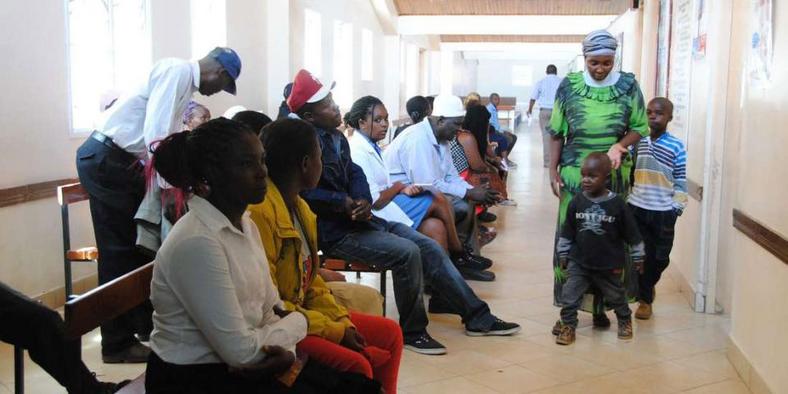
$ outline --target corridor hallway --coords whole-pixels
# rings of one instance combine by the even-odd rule
[[[725,316],[699,314],[692,311],[669,270],[658,285],[654,318],[648,321],[635,320],[635,339],[628,342],[619,341],[616,336],[614,313],[607,313],[613,320],[613,329],[602,331],[591,329],[591,315],[581,312],[577,343],[567,347],[556,345],[550,331],[559,314],[559,309],[552,306],[552,270],[551,263],[557,201],[550,191],[546,171],[541,165],[541,135],[536,121],[529,127],[525,121],[518,131],[519,140],[512,154],[519,167],[511,171],[508,183],[509,196],[519,202],[517,207],[497,207],[491,210],[499,217],[493,225],[498,231],[498,237],[482,251],[495,261],[496,282],[469,282],[480,297],[489,303],[493,312],[503,319],[520,323],[524,331],[513,337],[470,338],[464,335],[459,318],[451,315],[430,315],[430,333],[450,350],[446,356],[424,356],[405,351],[400,372],[400,393],[572,393],[663,393],[682,392],[722,394],[748,392],[725,355],[730,319]]]
[[[407,394],[428,393],[472,394],[495,393],[663,393],[683,392],[719,394],[748,392],[725,355],[729,326],[729,317],[694,313],[669,273],[659,284],[654,318],[647,322],[635,320],[635,339],[629,342],[618,341],[615,329],[600,331],[592,329],[590,315],[581,312],[577,342],[568,348],[556,345],[550,330],[558,315],[558,309],[552,306],[552,271],[550,263],[557,202],[549,190],[545,170],[541,166],[541,138],[536,121],[529,128],[524,121],[518,133],[520,138],[512,157],[520,166],[510,172],[509,193],[519,206],[492,208],[499,220],[492,224],[499,232],[497,239],[484,248],[484,254],[495,261],[496,282],[469,282],[480,297],[489,303],[493,312],[503,319],[520,323],[524,331],[512,337],[488,337],[472,338],[464,335],[459,318],[451,315],[430,315],[430,333],[450,350],[446,356],[423,356],[405,350],[400,370],[399,393]],[[145,366],[101,363],[98,329],[83,337],[83,358],[90,369],[96,372],[100,380],[118,381],[139,375]],[[26,362],[26,386],[29,393],[65,393],[64,389],[28,358]],[[4,363],[0,369],[0,394],[12,393],[13,384],[13,363]],[[0,359],[12,360],[12,347],[0,342]],[[376,287],[378,278],[372,274],[362,277],[362,282]],[[389,301],[387,315],[396,319],[395,303]],[[393,301],[392,288],[388,287],[388,298]]]

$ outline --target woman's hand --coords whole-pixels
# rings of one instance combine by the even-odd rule
[[[262,361],[256,364],[238,367],[230,367],[230,374],[242,376],[249,379],[257,379],[263,377],[276,376],[283,373],[288,370],[295,361],[295,355],[291,352],[279,346],[263,346],[261,350],[266,354]]]
[[[607,154],[611,161],[613,169],[617,169],[620,167],[622,160],[622,156],[629,151],[619,143],[615,143],[617,144],[612,145],[608,151]]]
[[[401,193],[411,197],[420,194],[424,192],[424,190],[422,187],[414,185],[409,185],[401,190]]]
[[[363,336],[353,327],[349,327],[345,329],[345,332],[340,344],[341,345],[347,348],[355,351],[360,352],[366,347],[366,342]]]
[[[553,193],[556,197],[560,199],[561,193],[561,189],[564,185],[562,181],[559,173],[557,169],[551,169],[549,179],[550,177],[550,185]]]

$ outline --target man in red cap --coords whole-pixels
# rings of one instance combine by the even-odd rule
[[[372,215],[370,190],[363,170],[351,160],[349,142],[337,128],[343,121],[338,107],[334,102],[330,91],[333,85],[327,87],[305,70],[300,70],[294,80],[292,90],[287,102],[293,114],[315,126],[321,146],[323,169],[317,188],[304,192],[303,196],[318,217],[319,246],[326,255],[344,259],[365,262],[378,267],[391,270],[394,278],[394,292],[406,349],[423,354],[436,355],[447,353],[445,347],[427,333],[428,320],[424,304],[422,290],[426,280],[435,294],[440,294],[450,302],[452,309],[461,315],[468,336],[511,335],[521,330],[519,325],[502,321],[491,314],[489,306],[477,297],[454,266],[446,253],[436,242],[401,223],[386,221]]]

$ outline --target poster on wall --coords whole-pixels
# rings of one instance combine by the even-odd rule
[[[672,0],[672,27],[670,43],[670,58],[668,84],[668,97],[674,104],[674,117],[671,123],[671,132],[687,144],[689,133],[689,114],[690,86],[692,66],[693,11],[692,0]]]
[[[664,97],[668,95],[668,78],[669,74],[671,22],[671,0],[660,0],[659,9],[659,16],[657,37],[658,43],[657,51],[656,84],[656,92],[657,96]]]
[[[705,0],[696,0],[696,11],[697,27],[695,35],[693,39],[693,58],[697,60],[705,58],[706,51],[708,24],[708,15],[709,11],[707,6],[709,2]]]
[[[623,68],[623,55],[624,37],[624,33],[622,32],[616,36],[618,43],[615,54],[614,70],[620,72]]]
[[[762,86],[769,83],[771,78],[771,73],[773,49],[773,31],[772,0],[752,0],[753,4],[751,19],[751,26],[752,32],[748,54],[748,71],[750,79],[756,86]]]

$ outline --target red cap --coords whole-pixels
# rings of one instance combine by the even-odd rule
[[[326,97],[334,86],[333,81],[330,87],[326,86],[309,72],[301,68],[296,75],[293,82],[291,93],[287,99],[287,103],[290,111],[294,113],[301,109],[304,104],[318,102]]]

